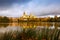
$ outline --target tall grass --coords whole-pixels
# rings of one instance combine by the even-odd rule
[[[56,29],[42,29],[38,30],[31,28],[27,29],[23,29],[22,33],[21,31],[20,33],[17,29],[17,31],[12,31],[6,32],[2,34],[1,32],[0,36],[1,34],[0,39],[1,40],[60,40],[58,39],[60,32],[60,30]]]

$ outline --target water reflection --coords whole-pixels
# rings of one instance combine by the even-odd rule
[[[52,27],[56,28],[60,27],[60,23],[50,22],[22,22],[17,24],[19,25],[17,26],[20,26],[24,28],[31,28],[36,27],[40,27],[43,28],[41,27],[45,28],[47,27],[47,28],[51,27],[54,28]]]
[[[55,22],[57,23],[53,22],[21,22],[19,23],[5,23],[1,24],[0,22],[0,40],[60,40],[60,23]],[[19,35],[20,35],[20,36],[19,37]]]
[[[0,27],[5,27],[9,26],[9,23],[4,24],[6,23],[0,23]]]
[[[35,27],[39,27],[37,26],[44,27],[53,27],[54,25],[55,28],[60,27],[60,23],[54,22],[21,22],[19,23],[0,23],[0,27],[4,27],[13,26],[17,26],[25,28],[32,27],[30,28]]]

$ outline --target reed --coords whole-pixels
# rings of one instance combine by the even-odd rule
[[[44,29],[38,30],[30,28],[28,29],[23,29],[22,33],[21,31],[20,33],[17,29],[17,31],[12,31],[6,32],[2,34],[0,34],[1,35],[3,36],[0,36],[0,40],[60,40],[58,39],[60,34],[60,30],[56,29],[51,30],[53,29]]]

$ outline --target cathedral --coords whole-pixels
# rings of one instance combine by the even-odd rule
[[[30,15],[26,15],[26,13],[24,11],[22,18],[37,18],[30,13]]]

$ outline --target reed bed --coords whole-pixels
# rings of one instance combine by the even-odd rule
[[[60,30],[56,29],[47,29],[49,28],[45,29],[46,28],[42,29],[30,28],[27,29],[22,29],[24,30],[20,32],[19,30],[13,31],[12,30],[8,32],[2,33],[0,33],[0,40],[60,40],[59,36],[60,38]]]

